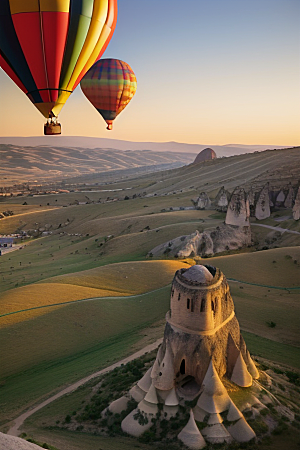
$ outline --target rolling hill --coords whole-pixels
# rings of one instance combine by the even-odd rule
[[[1,179],[5,180],[5,184],[9,183],[18,183],[26,181],[33,182],[36,178],[40,181],[50,181],[70,177],[79,176],[83,174],[91,174],[117,170],[144,167],[144,166],[151,167],[154,171],[158,168],[169,168],[176,167],[188,164],[194,160],[196,154],[190,153],[184,153],[132,150],[125,151],[108,148],[98,148],[94,149],[70,147],[26,146],[18,146],[7,144],[0,144],[0,159],[1,163],[0,174]]]

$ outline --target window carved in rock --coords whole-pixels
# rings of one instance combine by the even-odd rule
[[[194,299],[191,299],[191,312],[194,312]]]
[[[204,297],[201,301],[201,303],[200,312],[204,312],[205,310],[205,300]]]
[[[187,309],[190,309],[190,300],[191,299],[187,298]]]

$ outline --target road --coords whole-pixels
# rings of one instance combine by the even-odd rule
[[[110,366],[107,367],[84,378],[71,385],[54,395],[50,397],[32,409],[22,414],[14,420],[13,424],[8,430],[7,434],[13,436],[18,436],[20,432],[20,427],[23,425],[24,421],[36,412],[63,396],[74,391],[79,387],[83,385],[94,378],[109,372],[118,367],[142,356],[146,353],[155,350],[162,342],[164,338],[160,338],[152,344],[149,345],[122,360],[119,361]]]
[[[282,228],[278,226],[275,227],[273,226],[262,224],[257,224],[251,223],[251,226],[258,226],[271,229],[276,231],[280,231],[282,233],[286,232],[289,233],[296,234],[300,235],[300,232],[283,228]]]

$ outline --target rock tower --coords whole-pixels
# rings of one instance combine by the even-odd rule
[[[222,186],[219,191],[214,201],[215,206],[217,211],[226,212],[227,210],[228,205],[230,198],[230,193],[226,190],[225,190],[224,186]]]
[[[295,220],[299,220],[300,218],[300,187],[299,187],[296,195],[295,202],[293,208],[293,219]]]
[[[246,198],[246,194],[243,188],[237,187],[234,191],[231,197],[228,207],[225,222],[227,225],[242,226],[249,226],[249,221],[250,211],[249,202]]]
[[[269,188],[269,183],[267,183],[263,188],[259,194],[258,197],[255,207],[255,216],[258,220],[262,220],[267,218],[270,217],[270,209]]]
[[[196,205],[196,209],[198,209],[203,210],[208,208],[211,206],[211,202],[206,192],[201,192],[197,200]]]
[[[181,269],[176,272],[172,283],[170,309],[167,315],[163,342],[159,349],[154,364],[130,391],[129,396],[138,402],[137,408],[124,418],[121,426],[124,432],[138,437],[152,426],[152,420],[157,420],[159,408],[163,410],[163,418],[169,419],[177,414],[179,405],[184,406],[186,401],[195,400],[195,406],[190,409],[190,417],[184,428],[179,432],[178,437],[185,445],[192,449],[202,449],[207,442],[214,443],[228,442],[235,440],[242,442],[248,441],[255,437],[255,434],[229,396],[222,381],[225,377],[240,387],[248,387],[252,385],[252,379],[260,377],[241,335],[227,281],[222,272],[213,266],[205,265],[196,265],[186,269]],[[112,411],[116,411],[118,403],[124,407],[124,396],[108,407]],[[202,422],[201,433],[196,422]],[[144,420],[137,420],[141,415]]]

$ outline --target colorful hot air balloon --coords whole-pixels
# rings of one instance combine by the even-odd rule
[[[134,73],[128,64],[118,59],[103,59],[96,62],[90,69],[82,79],[80,83],[83,92],[89,100],[106,121],[108,130],[112,129],[112,122],[117,116],[127,105],[135,94],[137,86],[137,81]]]
[[[117,0],[0,0],[0,66],[28,97],[43,115],[47,118],[49,123],[45,125],[45,134],[60,134],[60,126],[56,121],[57,116],[68,98],[89,68],[101,57],[107,46],[115,29],[117,16]]]

